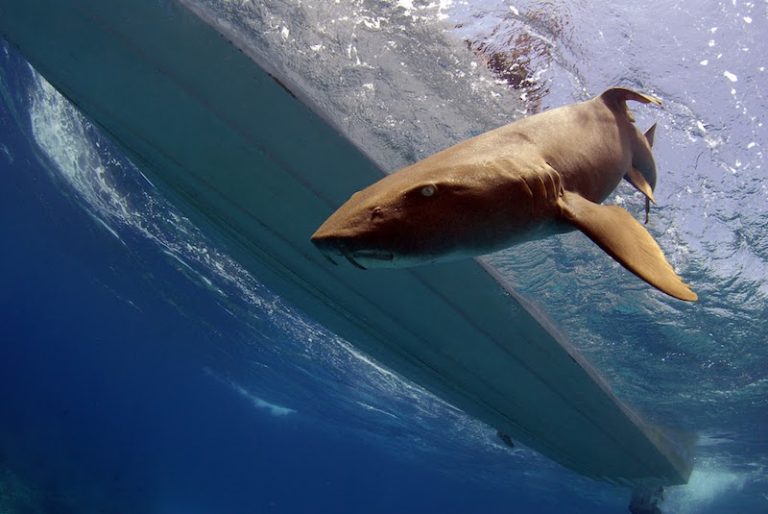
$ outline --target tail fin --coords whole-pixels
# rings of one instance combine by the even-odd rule
[[[636,101],[642,103],[652,103],[660,106],[663,103],[657,98],[625,88],[615,87],[617,88],[611,88],[602,93],[599,97],[611,108],[625,114],[631,122],[635,122],[634,118],[626,105],[627,100]]]

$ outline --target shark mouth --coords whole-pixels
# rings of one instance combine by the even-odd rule
[[[375,268],[377,263],[391,263],[394,259],[394,254],[390,252],[378,250],[360,250],[352,252],[343,250],[339,250],[339,254],[350,263],[353,267],[364,270],[369,269],[360,262],[361,260],[367,264],[371,263]],[[329,253],[324,252],[325,257],[334,265],[339,265]]]
[[[352,253],[351,257],[354,259],[359,259],[388,262],[392,262],[394,259],[394,254],[391,252],[380,250],[359,250]],[[348,260],[351,256],[347,256]]]

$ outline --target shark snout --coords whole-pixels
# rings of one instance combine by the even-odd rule
[[[344,250],[344,243],[340,238],[328,233],[324,232],[321,226],[311,237],[311,241],[314,245],[328,260],[334,264],[337,264],[335,257],[343,256]]]

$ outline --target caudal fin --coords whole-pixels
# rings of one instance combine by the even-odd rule
[[[575,193],[566,191],[559,201],[563,220],[574,225],[624,267],[659,290],[675,298],[686,301],[695,301],[698,297],[682,280],[674,271],[650,233],[625,210],[617,206],[607,206],[594,203]]]
[[[652,96],[641,93],[625,88],[615,87],[617,88],[611,88],[602,93],[600,97],[603,101],[607,105],[616,111],[624,113],[631,122],[635,122],[634,118],[626,105],[626,101],[630,100],[642,103],[652,103],[656,105],[662,105],[661,100]]]
[[[607,90],[602,93],[601,96],[605,101],[617,104],[629,100],[636,101],[642,103],[652,103],[660,106],[662,104],[661,100],[655,97],[626,88],[619,87],[615,87]]]

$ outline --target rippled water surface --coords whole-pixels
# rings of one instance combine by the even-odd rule
[[[654,151],[660,175],[649,227],[674,265],[701,297],[695,305],[674,301],[644,286],[578,233],[524,245],[487,257],[524,293],[548,311],[585,355],[604,373],[619,396],[657,423],[699,435],[695,468],[689,486],[669,489],[666,510],[681,513],[755,513],[768,511],[768,284],[768,191],[763,164],[767,133],[768,2],[653,2],[336,1],[313,6],[297,1],[181,0],[237,43],[299,86],[302,95],[379,164],[391,171],[451,144],[530,113],[594,96],[609,86],[624,85],[661,97],[664,108],[633,107],[641,129],[658,121]],[[152,319],[153,301],[179,315],[174,329],[158,318],[151,350],[184,360],[205,385],[241,400],[272,425],[262,429],[278,442],[283,434],[337,437],[372,452],[369,460],[431,473],[424,494],[443,495],[449,479],[466,485],[469,497],[455,512],[503,512],[513,497],[536,513],[576,504],[574,512],[617,512],[625,508],[625,492],[572,475],[532,452],[501,446],[494,432],[373,362],[290,307],[241,268],[160,195],[133,164],[6,44],[1,55],[3,114],[0,137],[4,203],[2,230],[7,268],[28,274],[50,249],[31,240],[30,232],[50,233],[52,255],[74,255],[96,269],[87,286]],[[1,296],[19,346],[37,332],[22,314],[42,306],[57,321],[74,315],[66,305],[74,298],[55,283],[25,279],[25,289],[39,294]],[[110,315],[95,310],[84,315],[96,328],[83,341],[86,356],[93,345],[119,346],[113,325],[98,324]],[[7,428],[0,461],[15,462],[34,439]],[[627,185],[608,199],[641,216],[643,200]],[[335,503],[318,487],[313,493],[329,512],[363,512],[340,499]],[[33,491],[0,473],[0,508],[10,495],[6,490]],[[252,504],[278,512],[311,511],[281,507],[266,495]],[[24,224],[27,197],[42,225]],[[385,496],[406,486],[390,476],[392,486],[371,493]],[[7,378],[1,386],[15,392],[25,379]],[[140,496],[154,487],[149,483],[119,494]],[[345,485],[336,483],[325,492],[342,498]],[[163,495],[153,490],[152,512],[172,512],[156,507]],[[90,497],[108,496],[97,480]],[[127,432],[120,444],[141,447]],[[129,449],[119,455],[141,469]],[[22,290],[20,284],[6,277],[8,291]],[[46,333],[40,341],[67,341]],[[65,442],[69,432],[51,429]],[[262,459],[254,468],[269,473]]]

